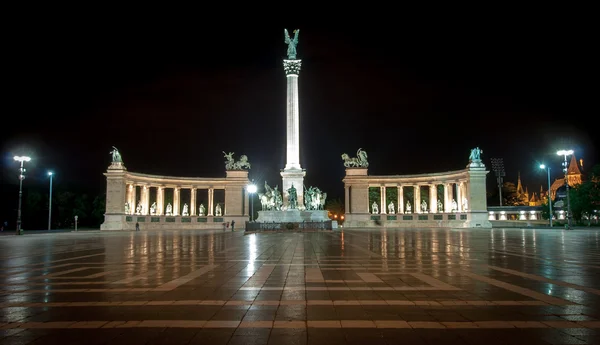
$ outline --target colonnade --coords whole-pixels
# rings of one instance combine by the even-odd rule
[[[181,215],[182,206],[181,199],[181,190],[190,190],[191,193],[189,205],[189,216],[194,216],[199,215],[199,205],[197,205],[197,196],[198,190],[207,190],[208,197],[208,201],[207,205],[203,205],[206,209],[204,216],[211,216],[215,215],[214,193],[215,187],[203,188],[193,187],[183,188],[179,186],[172,186],[132,183],[127,183],[126,194],[126,199],[125,214],[138,214],[137,209],[138,205],[141,205],[140,215],[166,215],[165,194],[166,189],[173,189],[172,217]],[[155,188],[156,192],[156,208],[153,214],[151,211],[150,198],[151,188]],[[140,195],[137,195],[137,187],[140,187]]]
[[[376,187],[380,187],[380,199],[378,203],[379,209],[379,214],[428,213],[440,213],[463,212],[468,210],[467,188],[469,184],[467,180],[459,180],[459,181],[436,183],[407,185],[403,184],[387,185],[369,185],[369,188]],[[394,212],[390,212],[389,205],[387,201],[387,188],[397,188],[397,200],[395,203]],[[426,211],[422,209],[422,201],[425,199],[421,197],[422,188],[428,188],[429,198]],[[345,193],[346,209],[350,211],[350,185],[345,186]],[[413,198],[410,200],[406,198],[404,188],[406,187],[413,188]],[[438,207],[438,186],[443,185],[443,196],[439,199],[442,207],[440,211]],[[410,204],[410,210],[406,206]],[[372,209],[370,213],[374,213]]]

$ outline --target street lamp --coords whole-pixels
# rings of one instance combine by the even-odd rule
[[[503,160],[502,158],[491,158],[491,162],[493,171],[494,171],[497,178],[497,181],[499,189],[499,197],[500,201],[499,205],[502,206],[502,188],[503,178],[505,175]]]
[[[540,169],[547,169],[548,181],[548,190],[547,194],[549,209],[549,223],[551,228],[553,226],[553,222],[552,203],[551,195],[550,188],[551,190],[550,175],[550,167],[546,167],[544,164],[540,164]]]
[[[53,172],[49,170],[48,175],[50,177],[49,202],[48,224],[48,230],[51,230],[51,218],[52,200],[52,190]]]
[[[17,220],[16,235],[20,235],[21,221],[21,215],[22,195],[22,183],[25,178],[25,174],[26,170],[24,167],[24,162],[28,162],[32,159],[31,158],[27,156],[13,156],[14,160],[20,162],[19,187],[19,194],[18,209]]]
[[[250,221],[253,221],[253,205],[254,201],[253,194],[257,192],[257,186],[253,183],[255,181],[252,181],[252,183],[247,186],[247,190],[250,195],[251,199],[251,210]]]
[[[575,152],[572,150],[561,150],[557,152],[557,155],[562,156],[564,156],[564,162],[562,163],[566,188],[567,198],[567,229],[572,229],[571,210],[569,190],[568,171],[568,167],[567,156],[571,155]]]

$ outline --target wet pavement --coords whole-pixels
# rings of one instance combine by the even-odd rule
[[[241,232],[206,231],[72,232],[0,237],[0,344],[170,344],[328,344],[470,344],[600,344],[600,230],[557,230],[511,229],[477,230],[436,229],[380,229],[297,233],[262,233],[246,235]]]

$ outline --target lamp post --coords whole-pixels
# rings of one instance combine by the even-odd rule
[[[503,178],[505,175],[503,160],[502,158],[491,158],[491,160],[492,168],[497,178],[497,181],[499,189],[499,205],[502,206],[502,188]]]
[[[253,194],[256,193],[257,189],[257,187],[254,183],[254,179],[251,184],[247,186],[247,190],[250,195],[251,199],[251,208],[250,221],[253,221],[253,202],[254,204]]]
[[[28,162],[32,159],[31,158],[27,156],[13,156],[14,160],[20,162],[19,186],[19,194],[18,209],[17,218],[16,235],[20,235],[21,225],[21,215],[22,195],[22,183],[25,178],[25,173],[26,169],[24,167],[24,162]]]
[[[52,196],[52,188],[53,176],[53,172],[49,170],[48,175],[50,178],[49,197],[49,204],[48,223],[48,231],[51,230],[51,224]]]
[[[547,198],[548,196],[549,214],[549,222],[551,228],[553,226],[553,222],[552,203],[551,194],[550,190],[551,186],[550,179],[550,167],[546,167],[544,164],[540,164],[540,169],[547,169],[548,183],[548,191]]]
[[[575,152],[572,150],[561,150],[556,153],[560,156],[564,156],[564,162],[562,163],[566,188],[567,198],[567,228],[568,230],[572,229],[571,210],[569,190],[568,171],[568,167],[567,156],[571,155]]]

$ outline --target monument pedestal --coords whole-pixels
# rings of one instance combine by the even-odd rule
[[[281,189],[284,204],[287,205],[289,204],[288,196],[289,197],[288,189],[293,185],[296,190],[297,198],[297,205],[304,205],[304,200],[303,196],[304,190],[304,178],[307,172],[303,169],[297,169],[294,168],[290,169],[285,169],[280,172],[282,179],[282,191]]]
[[[328,212],[327,210],[321,210],[301,211],[297,209],[290,209],[292,210],[280,211],[258,211],[258,217],[255,222],[270,223],[291,223],[314,222],[320,222],[329,221]]]

